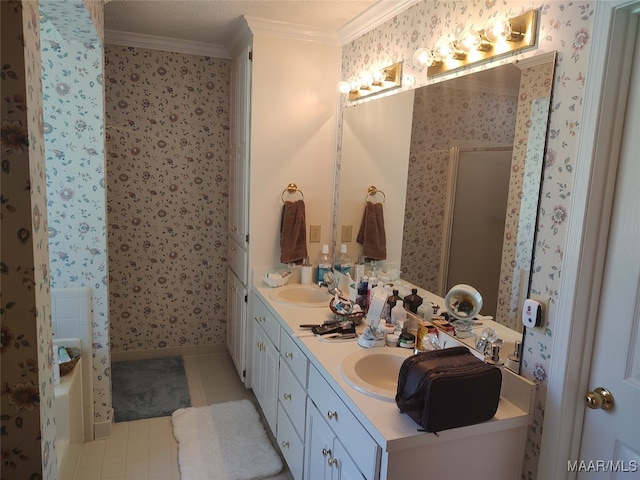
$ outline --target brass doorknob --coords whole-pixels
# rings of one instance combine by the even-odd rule
[[[584,398],[585,403],[589,408],[594,409],[598,409],[609,410],[613,408],[614,404],[614,399],[612,394],[606,388],[599,387],[587,393]]]

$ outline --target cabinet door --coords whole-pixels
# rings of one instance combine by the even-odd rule
[[[278,380],[279,352],[270,340],[260,325],[254,323],[252,366],[252,386],[255,395],[261,407],[266,420],[272,432],[276,434],[277,410]]]
[[[331,480],[344,480],[367,479],[359,470],[356,465],[347,453],[346,449],[336,437],[333,444],[331,467],[332,471],[331,474]]]
[[[265,361],[264,368],[265,388],[264,390],[265,400],[262,406],[265,417],[274,435],[276,434],[278,397],[278,392],[279,384],[278,380],[279,360],[279,352],[270,340],[266,337]]]
[[[312,402],[308,401],[307,410],[307,418],[305,448],[304,478],[316,480],[325,479],[330,479],[332,471],[329,462],[333,457],[333,444],[334,434],[327,424],[323,417],[318,411]]]
[[[246,351],[245,344],[247,316],[246,313],[246,305],[247,291],[244,285],[236,276],[230,268],[227,272],[227,283],[228,287],[227,302],[227,322],[226,341],[228,350],[232,358],[237,371],[242,381],[244,382],[246,373]]]
[[[246,249],[248,245],[248,189],[249,137],[251,66],[249,55],[252,47],[247,46],[238,57],[232,61],[231,70],[231,110],[230,139],[229,202],[229,233],[239,245]]]
[[[253,329],[251,380],[251,386],[258,401],[262,407],[265,402],[265,389],[266,382],[264,372],[265,367],[266,345],[268,342],[266,335],[261,327],[254,322]]]

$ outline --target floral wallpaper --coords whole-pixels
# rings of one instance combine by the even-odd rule
[[[42,68],[47,188],[47,199],[51,284],[53,288],[76,287],[88,287],[92,289],[94,424],[111,424],[111,401],[109,335],[109,305],[106,224],[106,205],[103,112],[103,54],[101,41],[83,1],[70,2],[44,2],[40,3]]]
[[[226,302],[226,252],[228,169],[229,95],[230,62],[226,60],[137,48],[108,45],[105,52],[105,93],[106,99],[109,272],[111,291],[110,319],[112,352],[143,350],[223,343],[225,336]]]
[[[551,58],[549,62],[522,69],[517,109],[518,113],[516,123],[508,202],[507,216],[505,224],[500,281],[496,321],[511,328],[519,330],[518,321],[519,306],[522,301],[520,294],[521,276],[531,268],[533,244],[535,236],[535,220],[537,213],[541,173],[544,163],[544,146],[547,133],[547,124],[550,108],[552,81],[555,62]]]
[[[40,79],[39,19],[37,2],[1,1],[2,37],[2,158],[1,163],[2,197],[0,218],[2,225],[1,273],[2,277],[2,304],[0,308],[2,331],[1,363],[2,367],[1,393],[2,425],[2,478],[55,478],[57,466],[55,450],[55,426],[53,413],[52,349],[46,228],[46,210],[43,142],[42,137],[42,99]]]
[[[432,292],[438,292],[438,279],[440,267],[444,213],[446,200],[449,152],[453,140],[504,143],[512,144],[515,125],[517,98],[513,96],[472,92],[435,86],[420,88],[415,92],[406,202],[401,267],[403,278]]]
[[[550,354],[555,324],[563,319],[556,319],[556,306],[570,204],[570,198],[584,96],[583,90],[590,48],[590,40],[595,2],[556,1],[536,3],[506,0],[464,1],[447,1],[435,2],[423,0],[343,47],[342,54],[342,77],[347,78],[362,71],[390,64],[404,58],[405,80],[413,80],[412,88],[440,81],[465,72],[451,74],[432,81],[415,68],[410,60],[415,50],[423,46],[432,46],[438,38],[454,32],[463,25],[483,28],[488,18],[499,14],[515,15],[533,7],[540,7],[539,38],[537,48],[519,55],[525,57],[552,51],[558,52],[553,90],[552,110],[547,138],[548,154],[545,161],[531,283],[533,292],[549,298],[548,322],[546,332],[526,330],[522,366],[522,373],[539,384],[533,423],[530,428],[522,478],[536,478],[546,391],[547,372],[551,361]],[[499,59],[492,64],[503,64],[514,59]],[[473,69],[485,69],[486,64]]]

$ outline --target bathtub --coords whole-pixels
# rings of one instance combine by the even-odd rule
[[[84,438],[82,374],[82,359],[80,359],[70,374],[62,376],[59,384],[54,386],[55,408],[56,440],[55,446],[58,469],[58,479],[63,480],[73,480],[82,449]],[[54,339],[54,347],[60,346],[81,348],[81,339]]]

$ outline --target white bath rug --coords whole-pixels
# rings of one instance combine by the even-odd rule
[[[245,480],[260,479],[273,476],[281,471],[283,467],[281,459],[271,444],[255,407],[249,400],[241,400],[202,407],[194,407],[179,409],[172,414],[173,433],[178,443],[178,457],[181,480]]]

